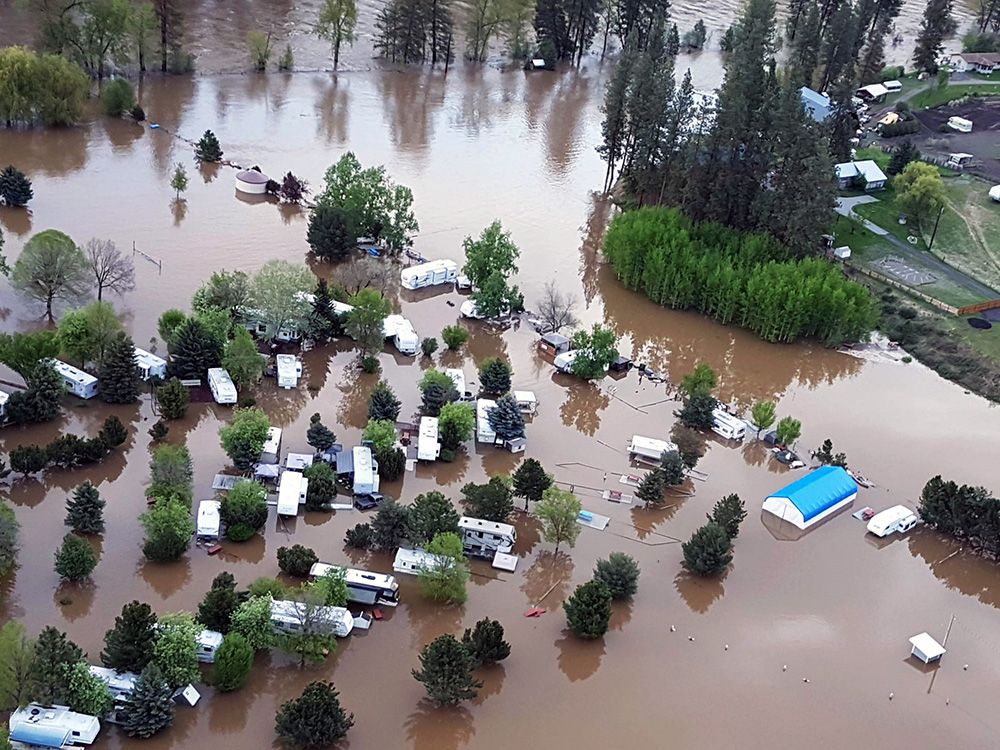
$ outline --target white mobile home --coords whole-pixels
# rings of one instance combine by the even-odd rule
[[[166,360],[138,347],[134,347],[134,352],[135,360],[142,380],[147,381],[154,378],[165,379],[167,375],[167,364]]]
[[[282,430],[277,427],[270,427],[267,433],[267,437],[263,447],[259,463],[264,464],[276,464],[280,463],[280,459],[282,435]]]
[[[458,275],[458,265],[455,261],[447,259],[440,259],[403,269],[400,276],[402,288],[413,290],[440,284],[450,284],[456,282]]]
[[[352,449],[353,469],[353,492],[357,495],[367,495],[378,492],[380,483],[378,472],[378,464],[374,459],[370,448],[366,446],[357,446]]]
[[[223,634],[216,631],[204,629],[200,632],[196,639],[197,643],[197,658],[199,662],[208,663],[214,663],[217,650],[221,645],[224,638]]]
[[[354,618],[346,608],[329,606],[309,607],[301,602],[278,600],[271,603],[271,621],[276,631],[293,635],[305,633],[333,634],[338,637],[345,637],[350,634],[354,626]]]
[[[197,517],[196,536],[197,539],[218,539],[220,535],[221,520],[220,516],[221,506],[221,502],[214,500],[202,500],[199,504]]]
[[[438,434],[438,417],[421,417],[419,425],[417,459],[424,461],[434,461],[439,457],[441,449]]]
[[[97,395],[98,389],[98,379],[94,376],[59,360],[52,360],[53,367],[62,378],[67,392],[84,399],[90,399]]]
[[[740,441],[744,439],[746,434],[746,425],[743,421],[719,408],[715,408],[712,413],[713,415],[713,425],[712,430],[717,434],[724,438],[732,440]]]
[[[895,532],[903,533],[914,527],[918,522],[918,518],[915,513],[905,506],[897,505],[874,515],[867,524],[867,530],[878,537],[883,538]]]
[[[221,368],[210,368],[207,373],[208,383],[214,399],[217,403],[225,405],[237,404],[237,391],[236,387],[227,371]]]
[[[416,354],[419,349],[419,339],[411,323],[403,315],[388,315],[383,323],[384,337],[392,339],[397,350],[404,354],[411,355]]]
[[[323,577],[327,572],[341,570],[344,574],[344,579],[348,589],[349,601],[362,604],[392,606],[397,606],[399,599],[398,584],[393,576],[385,574],[347,568],[319,562],[312,565],[309,575],[313,578]]]
[[[422,549],[411,549],[399,548],[394,559],[393,568],[395,572],[413,575],[418,575],[420,571],[447,562],[448,558],[432,554]]]
[[[463,516],[459,521],[459,531],[467,554],[483,557],[491,558],[497,553],[511,554],[516,540],[516,530],[512,525]]]
[[[646,437],[639,435],[633,435],[628,447],[628,452],[631,458],[641,458],[659,462],[664,453],[678,450],[676,445],[669,441]]]
[[[0,424],[2,424],[6,421],[7,415],[7,403],[9,399],[10,394],[0,389]]]
[[[947,124],[948,127],[956,131],[964,133],[970,133],[973,129],[973,121],[957,116],[953,116],[948,119]]]
[[[279,354],[275,356],[276,362],[276,370],[277,384],[279,388],[288,389],[296,388],[302,373],[302,364],[300,360],[293,355],[285,354]]]
[[[70,748],[93,744],[100,730],[100,722],[97,717],[70,711],[68,707],[58,706],[45,707],[32,703],[25,707],[19,708],[12,713],[9,720],[9,738],[15,747],[42,748]]]
[[[477,441],[492,444],[496,444],[496,435],[492,427],[489,422],[488,415],[489,410],[496,406],[496,402],[488,399],[478,399],[476,403],[477,415],[477,428],[476,437]]]
[[[278,490],[277,513],[282,516],[297,516],[300,505],[305,503],[308,489],[308,479],[301,473],[294,471],[286,471],[281,474]]]

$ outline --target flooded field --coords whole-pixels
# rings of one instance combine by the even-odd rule
[[[333,679],[357,722],[344,746],[432,749],[518,747],[799,747],[834,734],[833,747],[986,747],[996,743],[1000,655],[995,643],[1000,572],[926,529],[877,545],[848,513],[841,513],[800,539],[777,538],[760,519],[760,499],[793,478],[757,446],[735,447],[710,438],[700,467],[710,475],[656,512],[606,503],[599,494],[629,468],[623,448],[632,433],[666,437],[674,420],[665,387],[630,376],[591,385],[558,375],[534,352],[534,334],[525,327],[500,333],[475,325],[467,353],[434,358],[474,376],[474,362],[499,353],[513,361],[515,387],[535,390],[542,409],[528,427],[528,450],[591,510],[613,517],[607,531],[583,530],[576,548],[556,557],[530,517],[518,516],[518,571],[501,574],[478,562],[464,607],[425,604],[412,578],[402,577],[402,604],[367,634],[346,639],[325,666],[301,669],[278,653],[260,656],[250,684],[239,693],[216,697],[208,687],[198,708],[178,710],[177,726],[151,741],[133,742],[109,727],[95,748],[268,745],[276,707],[318,676]],[[604,171],[596,154],[602,81],[596,70],[557,76],[458,70],[445,79],[431,72],[277,76],[218,76],[148,82],[141,101],[153,120],[190,138],[212,127],[229,157],[276,175],[289,169],[319,185],[323,170],[349,148],[366,164],[382,163],[414,192],[422,230],[415,247],[428,256],[460,259],[460,241],[499,216],[522,249],[520,281],[530,308],[552,278],[579,297],[583,322],[606,321],[620,334],[620,348],[676,380],[703,359],[719,370],[721,398],[742,405],[767,396],[803,422],[803,449],[830,438],[879,488],[862,491],[854,507],[914,503],[923,483],[936,472],[995,491],[1000,413],[917,364],[871,364],[814,346],[773,346],[691,314],[666,311],[621,288],[596,252],[609,209],[593,192]],[[345,529],[361,520],[361,513],[307,514],[285,528],[270,518],[265,535],[213,558],[194,548],[180,564],[156,565],[142,561],[140,524],[152,419],[148,398],[133,408],[67,400],[64,419],[51,425],[0,431],[0,453],[22,443],[43,443],[62,430],[93,434],[108,413],[117,413],[132,432],[125,446],[100,466],[5,485],[22,526],[21,568],[7,584],[0,619],[17,618],[33,632],[49,623],[66,630],[96,661],[103,635],[124,602],[137,597],[162,612],[194,608],[217,573],[229,569],[241,584],[277,572],[276,548],[294,542],[313,547],[323,560],[389,571],[389,557],[348,554],[341,545]],[[201,281],[217,268],[254,270],[269,258],[306,259],[304,214],[236,198],[228,168],[193,174],[184,211],[173,209],[168,181],[175,161],[191,164],[190,148],[165,132],[99,118],[79,128],[53,132],[0,132],[0,165],[13,161],[34,180],[33,214],[0,210],[11,262],[31,233],[53,226],[79,240],[103,236],[162,260],[162,269],[137,257],[138,290],[115,303],[139,346],[156,336],[156,317],[169,306],[185,307]],[[373,377],[358,373],[352,350],[333,345],[306,353],[304,385],[294,393],[263,385],[257,401],[285,431],[284,450],[304,450],[309,414],[319,411],[344,445],[359,439]],[[433,710],[410,674],[420,647],[442,632],[457,632],[486,615],[502,620],[514,651],[501,667],[486,673],[479,699],[456,710]],[[638,597],[616,608],[612,631],[601,641],[584,643],[567,634],[560,604],[601,558],[618,549],[635,556],[643,569]],[[89,477],[108,500],[99,564],[90,586],[59,586],[51,567],[69,491]],[[695,580],[682,573],[680,547],[722,494],[738,492],[750,508],[729,572],[719,581]],[[471,444],[456,463],[421,466],[384,490],[406,501],[435,487],[456,499],[462,484],[514,469],[517,457]],[[211,497],[211,477],[228,463],[216,435],[229,409],[197,404],[168,439],[188,444],[195,459],[196,500]],[[459,295],[448,291],[402,295],[399,304],[420,335],[434,335],[458,317]],[[409,415],[420,405],[415,381],[430,361],[386,353],[379,360]],[[907,658],[910,635],[926,630],[940,638],[956,616],[941,669],[919,670]],[[0,330],[41,326],[41,313],[0,281]],[[551,587],[540,619],[522,617]]]

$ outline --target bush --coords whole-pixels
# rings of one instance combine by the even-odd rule
[[[139,517],[145,532],[143,552],[148,559],[155,561],[172,561],[180,558],[190,545],[191,538],[195,531],[195,524],[191,517],[189,506],[181,501],[168,497],[156,501],[152,507]]]
[[[504,639],[504,630],[501,622],[485,618],[476,622],[474,629],[465,629],[462,639],[462,642],[478,666],[488,665],[501,661],[509,656],[511,650],[510,645]]]
[[[62,545],[55,555],[55,572],[63,579],[74,583],[90,576],[97,563],[97,557],[90,545],[83,539],[74,534],[70,533],[65,535]]]
[[[423,355],[430,356],[434,354],[438,348],[438,343],[436,338],[432,337],[427,337],[422,339],[421,344],[421,348]]]
[[[611,607],[612,595],[604,581],[594,579],[579,586],[564,604],[568,626],[575,635],[584,639],[594,639],[602,637],[608,630],[612,611]]]
[[[47,450],[36,445],[29,445],[25,446],[19,445],[10,451],[9,459],[12,470],[25,476],[40,472],[48,466],[49,456]]]
[[[446,346],[449,350],[459,350],[468,341],[469,335],[465,328],[456,324],[447,326],[441,331],[441,337]]]
[[[128,436],[127,430],[117,416],[112,415],[106,418],[98,435],[99,438],[108,450],[118,447],[126,441]]]
[[[169,426],[161,419],[156,421],[148,431],[153,443],[158,443],[163,441],[169,434]]]
[[[637,562],[629,555],[619,552],[612,552],[607,559],[598,560],[593,575],[594,580],[600,580],[606,585],[613,599],[617,600],[630,598],[637,593],[640,570]]]
[[[732,547],[730,539],[725,530],[717,523],[711,521],[696,530],[689,541],[682,543],[682,551],[685,564],[689,570],[698,575],[705,576],[712,576],[721,573],[730,563],[732,559]]]
[[[228,692],[238,690],[244,685],[253,665],[254,657],[254,650],[240,633],[231,633],[226,635],[216,654],[212,672],[212,684],[221,692]]]
[[[130,111],[136,106],[134,90],[128,82],[122,79],[115,79],[105,83],[101,97],[105,113],[113,117],[119,117],[126,112]]]
[[[312,566],[320,560],[312,549],[296,544],[291,547],[280,547],[277,552],[277,558],[280,570],[289,575],[304,578],[308,576]]]
[[[354,724],[353,714],[347,713],[340,704],[338,693],[331,682],[311,682],[306,687],[300,697],[283,704],[276,715],[275,730],[279,738],[290,746],[304,748],[317,748],[326,747],[346,737],[348,731]]]
[[[875,79],[879,82],[890,80],[895,80],[901,78],[905,75],[905,71],[904,66],[899,65],[895,66],[885,66]]]
[[[372,548],[374,544],[374,534],[371,525],[367,523],[360,523],[348,530],[345,535],[345,544],[349,547],[356,549],[367,550]]]
[[[891,138],[906,135],[910,135],[919,132],[921,126],[918,120],[913,119],[911,120],[901,120],[895,123],[880,126],[880,135],[884,138]]]
[[[360,363],[362,371],[368,374],[375,373],[379,368],[379,363],[377,357],[370,355],[366,355],[361,358]]]

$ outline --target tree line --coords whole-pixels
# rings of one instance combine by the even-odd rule
[[[821,259],[793,260],[791,251],[767,235],[741,232],[710,222],[696,223],[675,208],[646,208],[620,214],[614,219],[606,234],[604,251],[619,279],[629,288],[643,293],[658,304],[674,308],[699,310],[724,324],[733,323],[749,329],[767,341],[790,342],[803,338],[815,338],[830,346],[864,338],[878,321],[875,306],[866,288],[845,278],[838,268]]]
[[[919,511],[924,522],[938,530],[962,540],[992,559],[997,559],[1000,554],[1000,500],[992,496],[985,488],[966,485],[959,485],[938,475],[927,482],[921,494]]]

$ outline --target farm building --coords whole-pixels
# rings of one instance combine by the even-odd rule
[[[836,175],[840,188],[845,189],[856,188],[871,191],[884,189],[888,178],[873,160],[840,163],[835,166]]]
[[[805,109],[815,122],[823,122],[827,120],[831,113],[831,106],[829,97],[804,86],[800,90],[800,95]]]
[[[853,501],[857,494],[858,486],[848,473],[842,467],[830,466],[823,466],[767,497],[763,503],[763,510],[789,522],[800,529],[806,529]]]

